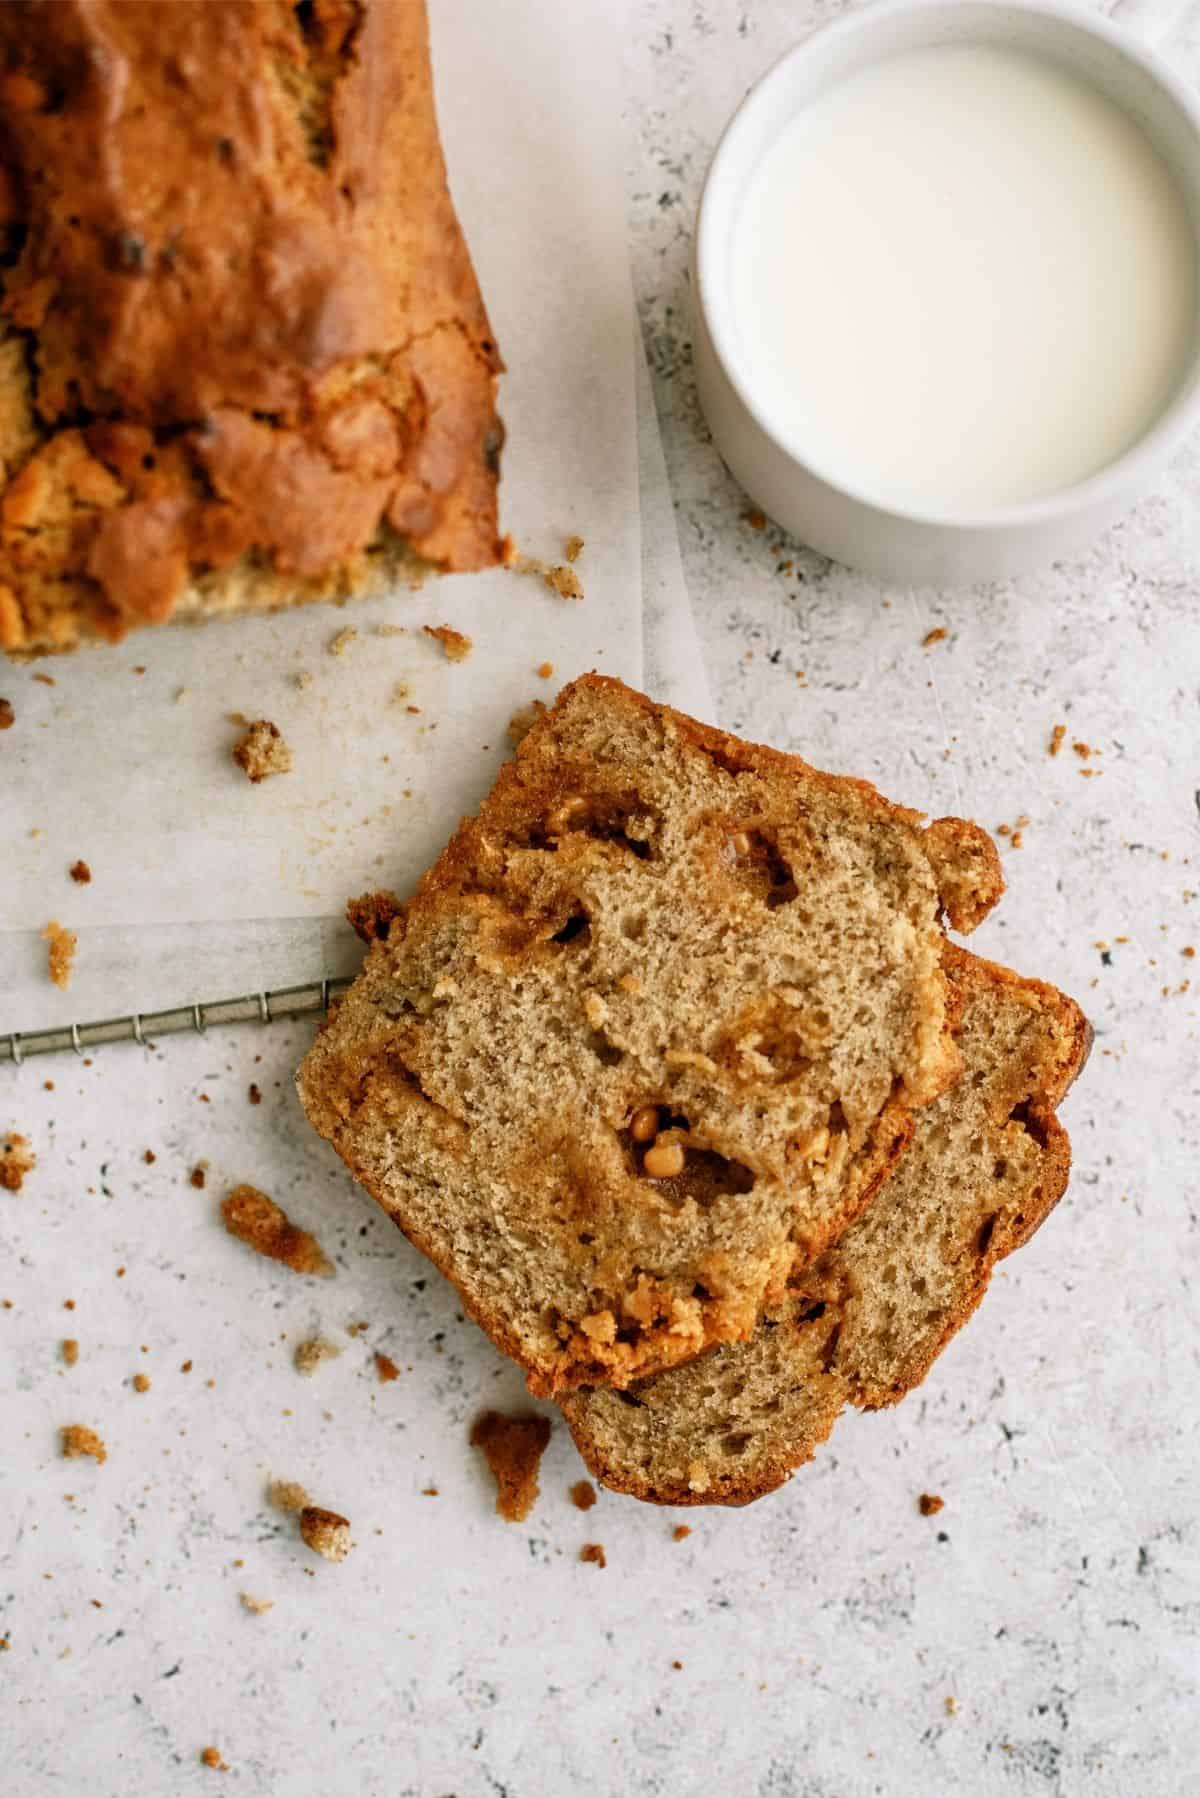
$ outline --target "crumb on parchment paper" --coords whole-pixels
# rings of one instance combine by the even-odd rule
[[[423,633],[439,643],[447,660],[454,662],[461,662],[469,656],[473,648],[473,639],[446,624],[435,626],[423,626]]]
[[[579,1558],[581,1562],[594,1564],[602,1568],[606,1568],[607,1562],[605,1550],[601,1543],[588,1543],[581,1548]]]
[[[244,1609],[254,1615],[263,1615],[274,1607],[275,1601],[254,1596],[244,1591],[239,1593],[239,1601]]]
[[[678,1543],[688,1538],[692,1532],[690,1526],[683,1524],[679,1524],[674,1529],[672,1533],[672,1540]]]
[[[234,1188],[222,1203],[221,1214],[227,1231],[262,1256],[279,1262],[298,1274],[328,1277],[335,1271],[314,1237],[291,1222],[284,1211],[264,1193],[246,1183]]]
[[[274,1479],[268,1484],[267,1495],[269,1503],[275,1508],[287,1513],[299,1513],[310,1503],[309,1494],[303,1486],[294,1480]]]
[[[533,1413],[510,1417],[489,1409],[476,1419],[470,1434],[470,1444],[482,1451],[497,1485],[496,1512],[511,1523],[523,1521],[532,1509],[539,1492],[538,1472],[541,1459],[550,1437],[552,1427],[548,1418]]]
[[[143,1372],[138,1372],[133,1376],[132,1383],[133,1389],[141,1395],[151,1390],[151,1378]]]
[[[0,731],[12,728],[15,721],[15,713],[10,701],[5,698],[0,698]]]
[[[577,1482],[571,1486],[569,1494],[573,1505],[581,1511],[590,1510],[595,1504],[597,1500],[597,1494],[595,1488],[591,1482],[585,1479]]]
[[[939,1495],[924,1493],[919,1496],[918,1505],[921,1516],[930,1516],[937,1515],[944,1508],[945,1500]]]
[[[389,1383],[398,1379],[401,1371],[391,1357],[381,1352],[376,1352],[374,1356],[374,1362],[379,1383]]]
[[[566,540],[564,547],[564,555],[567,562],[573,564],[578,560],[585,547],[585,538],[572,533]]]
[[[75,1366],[79,1358],[79,1343],[77,1339],[68,1338],[62,1340],[60,1346],[61,1357],[64,1364],[69,1367]]]
[[[345,1560],[352,1548],[351,1525],[346,1517],[318,1506],[307,1505],[300,1512],[299,1526],[302,1539],[309,1548],[331,1562],[338,1563]]]
[[[49,976],[54,985],[61,990],[66,990],[70,984],[77,944],[77,935],[62,926],[57,920],[51,920],[42,931],[41,935],[48,945],[47,959]]]
[[[209,1745],[202,1749],[199,1756],[201,1763],[207,1768],[226,1772],[230,1770],[217,1746]]]
[[[13,1192],[19,1192],[22,1188],[24,1180],[36,1165],[36,1158],[28,1138],[18,1132],[9,1132],[0,1138],[0,1188]]]
[[[945,627],[935,627],[926,632],[921,641],[921,647],[928,649],[946,640],[949,634]]]
[[[1062,723],[1056,723],[1053,728],[1048,745],[1048,754],[1053,757],[1059,754],[1066,736],[1066,726]]]
[[[290,771],[293,766],[292,752],[276,725],[267,719],[258,719],[249,723],[243,735],[234,746],[231,752],[234,762],[243,769],[251,783],[257,784],[267,778]]]
[[[81,858],[76,860],[69,870],[70,879],[77,884],[84,885],[91,883],[92,876],[89,864]]]
[[[329,643],[328,648],[329,654],[335,657],[341,657],[358,639],[358,630],[348,626],[339,631]]]
[[[102,1465],[107,1459],[106,1445],[96,1432],[85,1426],[74,1424],[61,1427],[61,1451],[63,1458],[72,1459],[89,1457]]]

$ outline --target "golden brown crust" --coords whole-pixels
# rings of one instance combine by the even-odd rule
[[[181,6],[174,0],[14,0],[0,9],[0,256],[8,248],[0,358],[0,648],[27,652],[122,635],[131,626],[222,606],[221,586],[243,603],[275,604],[354,587],[372,550],[395,534],[422,560],[450,570],[497,564],[496,487],[501,428],[495,414],[495,379],[501,364],[449,195],[435,119],[424,0],[317,0],[304,10],[276,0]]]

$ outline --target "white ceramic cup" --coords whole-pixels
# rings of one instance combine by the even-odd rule
[[[698,393],[716,446],[734,476],[763,510],[807,546],[887,581],[944,587],[1015,575],[1078,551],[1144,493],[1180,441],[1200,422],[1200,325],[1174,396],[1147,432],[1113,462],[1080,483],[1027,503],[958,514],[889,508],[842,480],[834,480],[806,456],[800,428],[788,437],[771,423],[741,362],[733,313],[733,241],[745,187],[766,150],[803,108],[835,83],[886,56],[935,45],[989,43],[1049,58],[1103,92],[1137,122],[1168,165],[1185,204],[1200,265],[1200,102],[1138,38],[1102,17],[1053,0],[883,0],[819,30],[780,60],[748,94],[720,141],[703,189],[693,247],[694,342]]]

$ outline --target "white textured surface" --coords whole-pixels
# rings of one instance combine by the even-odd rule
[[[1012,889],[980,945],[1077,993],[1098,1024],[1095,1056],[1065,1113],[1077,1147],[1072,1191],[914,1398],[895,1413],[849,1420],[791,1487],[745,1512],[690,1512],[691,1538],[671,1542],[676,1517],[605,1495],[585,1518],[565,1497],[580,1470],[560,1427],[545,1458],[540,1505],[525,1527],[499,1523],[465,1431],[479,1404],[515,1399],[519,1383],[300,1122],[289,1081],[307,1032],[287,1026],[3,1072],[0,1118],[32,1135],[41,1161],[21,1195],[0,1194],[0,1373],[4,1388],[0,1499],[10,1551],[0,1566],[0,1733],[7,1786],[17,1794],[379,1794],[381,1798],[533,1798],[577,1792],[816,1798],[1110,1794],[1168,1798],[1193,1790],[1200,1761],[1196,1168],[1200,1063],[1184,947],[1200,939],[1200,622],[1200,459],[1194,450],[1135,517],[1082,563],[1012,587],[950,597],[888,594],[739,522],[746,505],[715,462],[693,410],[684,297],[685,230],[712,137],[749,80],[828,6],[641,0],[629,73],[639,116],[635,265],[693,595],[725,724],[877,779],[897,799],[1030,826],[1006,864]],[[302,1283],[257,1261],[213,1226],[218,1196],[239,1178],[258,1179],[338,1255],[333,1283]],[[352,1519],[358,1548],[341,1568],[314,1561],[262,1501],[267,1473],[291,1475]],[[57,1460],[54,1431],[68,1420],[93,1424],[110,1444],[106,1467]],[[290,1369],[289,1348],[319,1322],[347,1351],[308,1382]],[[1102,754],[1045,756],[1058,720]],[[375,1346],[405,1369],[395,1385],[374,1383]],[[607,1569],[576,1563],[584,1540],[605,1543]],[[77,1335],[80,1365],[60,1372],[55,1344]],[[1176,37],[1172,57],[1200,75],[1196,42]],[[277,1601],[262,1618],[240,1609],[239,1589]],[[233,1771],[208,1773],[196,1757],[212,1741]],[[922,1489],[947,1497],[936,1520],[915,1512]],[[186,1181],[199,1158],[211,1161],[205,1192]],[[154,1383],[139,1397],[128,1379],[141,1366]]]

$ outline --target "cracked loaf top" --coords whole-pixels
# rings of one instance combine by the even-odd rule
[[[496,490],[501,436],[494,385],[501,363],[448,191],[435,118],[424,0],[212,0],[201,6],[160,0],[18,0],[0,8],[0,225],[4,291],[0,346],[0,647],[20,651],[66,647],[176,615],[282,604],[348,591],[406,554],[453,571],[497,562]]]

